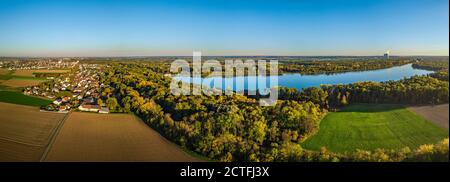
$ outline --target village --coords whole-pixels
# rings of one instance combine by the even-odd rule
[[[79,59],[63,58],[47,58],[49,59],[28,60],[16,60],[4,61],[0,61],[0,68],[3,67],[7,68],[10,70],[30,70],[49,69],[47,70],[56,69],[69,69],[73,68],[79,63]]]
[[[78,60],[77,62],[78,66],[71,66],[72,70],[70,72],[62,74],[46,82],[37,85],[24,88],[23,94],[33,96],[43,97],[53,99],[53,102],[45,106],[41,106],[41,111],[51,111],[63,113],[66,113],[72,110],[76,110],[88,112],[109,113],[109,109],[100,97],[99,91],[103,87],[108,87],[99,83],[99,65],[95,64],[78,64]],[[49,69],[51,68],[44,67],[40,69]]]

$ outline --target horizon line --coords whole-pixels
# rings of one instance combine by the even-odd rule
[[[156,56],[152,56],[148,55],[150,56],[0,56],[0,58],[140,58],[171,57],[192,57],[192,55],[170,55]],[[383,57],[383,55],[202,55],[202,57]],[[449,55],[389,55],[389,57],[449,57]]]

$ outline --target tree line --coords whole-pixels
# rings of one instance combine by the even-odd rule
[[[322,85],[320,88],[314,87],[307,88],[300,91],[294,88],[289,88],[281,87],[279,90],[279,98],[285,100],[295,100],[300,102],[305,101],[310,101],[326,109],[333,108],[338,108],[351,103],[372,103],[395,104],[409,104],[413,105],[430,104],[440,104],[449,102],[449,82],[445,81],[429,76],[415,76],[397,81],[377,82],[360,82],[343,85]]]
[[[397,58],[388,60],[384,59],[372,58],[374,59],[360,60],[344,60],[320,61],[281,61],[279,67],[280,73],[289,73],[312,74],[329,74],[345,72],[356,71],[361,71],[381,69],[408,64],[414,62],[410,59],[406,58]]]

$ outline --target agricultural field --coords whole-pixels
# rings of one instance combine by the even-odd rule
[[[40,112],[38,108],[5,103],[0,103],[0,161],[40,161],[41,158],[50,140],[54,134],[58,125],[64,118],[65,114],[42,112]]]
[[[0,86],[10,88],[18,88],[36,85],[43,82],[48,81],[45,77],[34,77],[33,72],[39,70],[21,70],[11,71],[4,69],[0,69]],[[61,72],[61,70],[41,70],[44,71],[56,71]]]
[[[66,73],[70,71],[71,70],[15,70],[15,73],[14,71],[13,76],[17,76],[30,77],[34,77],[36,73]]]
[[[0,82],[1,85],[14,88],[23,87],[31,86],[35,85],[39,85],[37,84],[47,81],[44,79],[29,79],[18,77],[12,77],[11,79]]]
[[[10,79],[13,72],[14,71],[12,71],[5,69],[0,69],[0,82],[1,84],[2,80],[6,80]]]
[[[60,131],[48,154],[45,158],[45,161],[163,161],[167,162],[174,161],[200,161],[186,153],[176,145],[168,141],[137,118],[130,114],[104,114],[73,112],[68,117]]]
[[[422,116],[428,120],[433,122],[440,126],[448,129],[449,127],[449,104],[441,104],[443,105],[425,106],[418,106],[408,107],[408,109]]]
[[[21,92],[22,87],[32,86],[47,81],[45,78],[26,77],[22,76],[13,76],[13,71],[6,70],[4,69],[0,69],[0,102],[3,102],[23,105],[36,106],[48,105],[51,101],[46,99],[24,95]]]
[[[399,105],[375,104],[354,104],[344,108],[340,111],[330,113],[321,121],[320,128],[317,134],[306,140],[302,145],[305,149],[318,150],[323,146],[331,151],[338,152],[355,151],[356,149],[373,150],[378,148],[389,149],[400,149],[406,147],[414,149],[423,144],[430,144],[435,143],[447,137],[448,137],[448,129],[440,127],[418,115],[410,111],[403,106]]]
[[[0,75],[5,75],[9,73],[10,71],[6,69],[0,68]]]
[[[38,106],[47,105],[52,102],[51,100],[30,96],[25,95],[19,92],[11,91],[0,90],[0,102],[4,102],[9,103],[24,105],[33,106]]]

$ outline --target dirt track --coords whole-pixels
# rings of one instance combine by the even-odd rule
[[[449,104],[442,104],[444,105],[426,106],[418,106],[408,107],[408,109],[422,116],[428,120],[433,122],[440,126],[448,129],[449,127]]]
[[[102,114],[73,112],[67,119],[59,134],[46,157],[45,161],[156,161],[167,162],[200,161],[189,155],[172,143],[168,141],[144,123],[133,116],[128,114]]]

